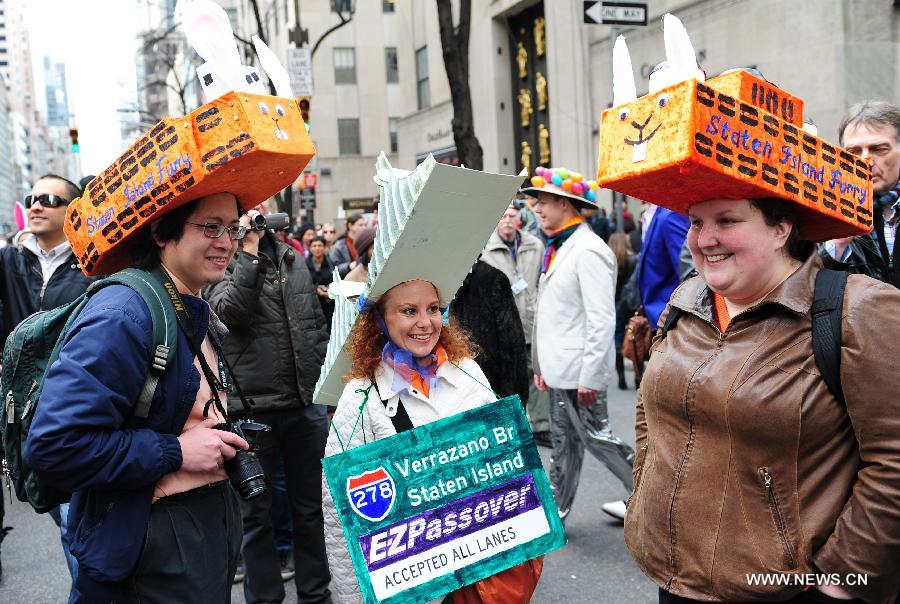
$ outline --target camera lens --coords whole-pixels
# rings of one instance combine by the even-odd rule
[[[245,501],[249,501],[265,493],[267,489],[263,469],[254,454],[239,450],[233,458],[225,463],[225,468],[232,485],[237,492]]]

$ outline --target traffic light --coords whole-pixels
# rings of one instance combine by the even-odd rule
[[[73,153],[80,153],[80,146],[78,140],[78,129],[73,127],[69,129],[69,131],[71,142],[71,149]]]
[[[311,102],[311,98],[307,96],[299,98],[298,104],[300,109],[302,118],[304,122],[307,132],[309,132],[311,127],[310,125],[309,114]]]

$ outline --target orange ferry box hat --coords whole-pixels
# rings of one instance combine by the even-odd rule
[[[674,16],[665,15],[667,72],[655,83],[651,75],[651,93],[635,99],[633,75],[623,37],[614,46],[614,107],[602,113],[597,181],[600,185],[686,215],[691,204],[710,199],[746,199],[777,197],[794,202],[799,210],[800,238],[817,241],[868,233],[872,228],[871,163],[817,137],[803,129],[803,101],[746,72],[734,72],[703,82],[698,80],[696,60],[683,26]]]
[[[92,180],[83,196],[68,205],[65,233],[86,275],[110,274],[130,264],[127,250],[134,235],[165,214],[190,201],[213,194],[225,192],[235,195],[243,210],[249,210],[295,181],[316,151],[307,131],[297,102],[290,91],[283,68],[260,40],[253,39],[260,59],[280,96],[266,96],[256,69],[222,64],[220,51],[218,62],[210,61],[197,69],[205,96],[215,98],[182,118],[164,118],[140,138],[107,169]],[[201,9],[211,14],[185,15],[185,30],[193,18],[207,26],[212,15],[215,33],[191,31],[189,37],[201,56],[214,55],[210,41],[201,38],[218,36],[237,51],[227,18],[221,8],[211,3],[196,0],[188,6],[196,13]],[[240,81],[223,75],[229,71],[240,74]]]

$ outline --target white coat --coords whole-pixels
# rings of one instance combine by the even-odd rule
[[[325,457],[377,440],[387,438],[396,434],[390,415],[395,414],[400,395],[392,388],[394,370],[382,361],[376,373],[375,380],[378,392],[372,387],[365,402],[363,391],[371,385],[368,380],[354,379],[346,384],[334,415],[326,446]],[[436,372],[439,382],[432,387],[429,398],[419,391],[403,392],[403,403],[412,423],[416,427],[466,411],[497,399],[481,369],[473,359],[463,359],[457,366],[449,362],[443,363]],[[333,499],[323,476],[323,510],[327,556],[332,576],[330,587],[335,604],[356,604],[363,601],[342,529],[334,505]],[[387,404],[383,404],[377,395],[379,391]]]
[[[540,374],[549,387],[559,389],[574,389],[580,386],[598,390],[606,389],[614,361],[615,291],[617,264],[615,255],[603,240],[595,234],[587,224],[583,222],[559,249],[548,271],[540,278],[532,348],[535,374]]]

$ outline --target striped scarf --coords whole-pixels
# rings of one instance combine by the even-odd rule
[[[583,217],[579,216],[575,216],[564,224],[560,229],[548,233],[547,245],[543,260],[541,271],[542,275],[547,272],[556,256],[557,251],[584,221]]]

